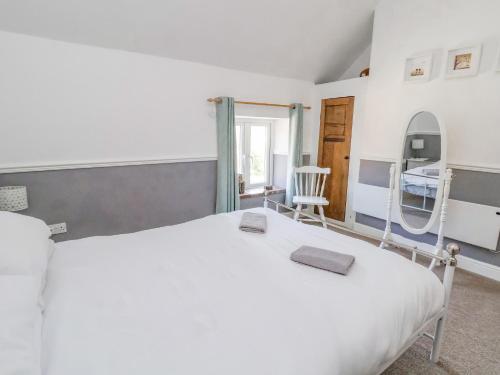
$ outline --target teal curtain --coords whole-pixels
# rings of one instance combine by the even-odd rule
[[[294,168],[302,166],[303,140],[303,105],[298,103],[290,109],[289,118],[289,140],[288,153],[287,176],[286,197],[285,204],[291,207],[293,203],[292,202],[295,190],[294,177]]]
[[[234,102],[234,98],[224,97],[216,105],[217,139],[218,150],[217,171],[217,185],[216,208],[216,213],[229,212],[234,211],[239,209],[239,192],[236,169],[237,171],[236,143]]]

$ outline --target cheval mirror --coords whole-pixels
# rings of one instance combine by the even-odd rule
[[[396,201],[399,207],[400,225],[408,232],[414,234],[424,234],[432,228],[437,218],[441,213],[435,253],[441,255],[443,248],[443,232],[446,219],[447,202],[452,174],[451,170],[446,168],[446,131],[443,124],[436,115],[428,111],[418,111],[409,118],[402,141],[402,147],[399,162],[391,167],[390,176],[390,190],[389,195],[386,228],[381,246],[385,246],[387,240],[391,240],[391,230],[390,226],[392,213],[393,191],[396,191]]]

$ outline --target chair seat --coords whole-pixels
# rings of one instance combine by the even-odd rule
[[[317,205],[323,206],[324,205],[329,205],[329,202],[324,197],[310,196],[294,196],[293,199],[293,203],[296,204]]]

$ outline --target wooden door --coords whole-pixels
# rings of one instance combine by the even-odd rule
[[[330,218],[340,221],[345,221],[345,214],[346,208],[350,154],[354,97],[341,97],[343,98],[323,99],[322,102],[320,122],[320,131],[318,155],[318,165],[322,167],[327,167],[331,168],[331,174],[328,178],[325,187],[325,197],[330,202],[329,206],[325,207],[325,215]]]

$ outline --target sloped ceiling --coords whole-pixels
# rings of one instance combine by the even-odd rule
[[[143,53],[203,63],[240,70],[312,81],[319,83],[335,80],[341,75],[370,43],[374,10],[377,0],[185,0],[0,0],[0,30],[15,32],[72,42]]]

